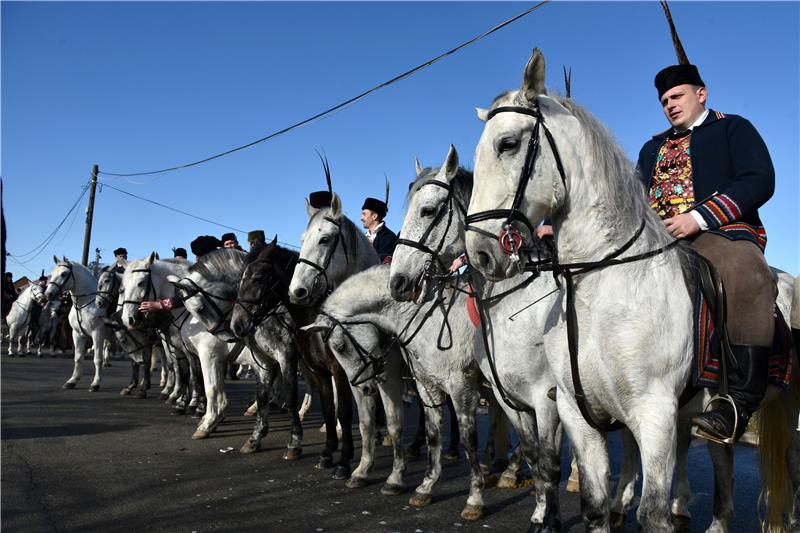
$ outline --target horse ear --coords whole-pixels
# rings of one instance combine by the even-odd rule
[[[322,322],[316,322],[309,325],[301,327],[300,330],[304,332],[309,335],[316,333],[320,333],[328,331],[330,329],[329,325]]]
[[[538,48],[534,48],[531,56],[525,68],[522,85],[521,84],[520,93],[528,103],[534,103],[538,95],[546,94],[545,83],[545,63],[544,56]]]
[[[59,262],[59,261],[56,255],[53,255],[53,259],[55,264],[58,264]]]
[[[445,177],[448,182],[451,182],[458,172],[459,164],[459,157],[454,145],[451,144],[445,161],[443,166],[445,171]]]
[[[154,252],[155,256],[155,258],[156,260],[160,260],[160,255],[156,252]]]
[[[415,158],[415,171],[417,179],[421,174],[422,174],[423,170],[418,158],[416,156]]]
[[[64,263],[69,263],[69,261],[65,255],[63,256],[62,257]]]
[[[307,215],[308,213],[309,218],[313,216],[317,211],[317,209],[313,207],[312,207],[307,198],[305,200]]]
[[[489,110],[482,108],[475,108],[477,116],[481,121],[486,122],[488,119]]]
[[[341,218],[342,212],[342,203],[340,198],[337,193],[333,193],[331,204],[331,214],[332,218],[337,219]]]
[[[150,266],[157,257],[156,258],[157,255],[155,251],[152,251],[146,263],[148,267]]]

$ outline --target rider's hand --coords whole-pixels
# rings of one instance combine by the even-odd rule
[[[662,220],[670,235],[679,239],[688,238],[693,236],[700,232],[700,226],[694,217],[689,213],[684,213],[674,217]]]
[[[159,311],[163,309],[163,307],[160,301],[142,301],[138,309],[143,312],[154,311]]]
[[[547,236],[553,237],[553,230],[552,225],[540,225],[536,230],[537,238],[541,239]]]
[[[459,269],[466,264],[466,256],[463,254],[454,259],[449,269],[449,272],[455,272]]]

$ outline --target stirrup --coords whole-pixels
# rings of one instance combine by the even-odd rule
[[[714,435],[708,433],[698,426],[696,428],[696,435],[700,437],[719,444],[733,444],[737,441],[736,437],[738,430],[739,418],[738,409],[734,400],[730,395],[716,395],[710,399],[703,410],[703,414],[707,413],[714,402],[719,401],[726,401],[732,406],[734,414],[734,426],[732,435],[722,439]]]

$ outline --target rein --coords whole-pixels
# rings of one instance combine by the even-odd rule
[[[187,300],[197,294],[201,294],[209,304],[216,315],[217,320],[210,328],[206,328],[209,333],[216,334],[226,329],[230,329],[229,318],[232,313],[236,302],[235,297],[233,299],[216,295],[207,291],[198,285],[195,281],[187,277],[180,280],[182,282],[190,282],[194,287],[194,291],[190,291],[183,289],[187,294]],[[223,313],[215,301],[216,300],[227,302],[233,304],[228,311]]]
[[[349,258],[345,240],[342,235],[341,221],[325,216],[323,219],[337,226],[337,232],[332,245],[327,250],[321,266],[302,257],[297,258],[297,262],[308,265],[315,269],[317,273],[315,277],[313,287],[316,287],[317,282],[320,278],[320,276],[324,277],[325,287],[325,293],[329,295],[334,289],[330,284],[327,273],[327,271],[337,246],[341,243],[344,253],[346,263],[349,263]]]
[[[148,297],[152,292],[153,299],[157,299],[157,294],[152,279],[152,273],[150,268],[143,269],[134,269],[129,272],[136,273],[147,273],[147,287],[143,296],[141,300],[123,300],[122,305],[131,304],[136,305],[138,310],[139,305],[144,301],[149,301]]]

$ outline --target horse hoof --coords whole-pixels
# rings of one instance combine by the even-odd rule
[[[385,496],[396,496],[402,494],[404,488],[400,485],[386,483],[381,489],[381,494]]]
[[[349,479],[351,472],[350,465],[340,465],[335,466],[332,477],[333,479],[340,480]]]
[[[182,407],[173,407],[171,410],[171,414],[181,416],[186,414],[186,409]]]
[[[459,459],[459,454],[457,450],[449,450],[444,453],[442,457],[446,460],[449,461],[454,461]]]
[[[300,459],[302,453],[302,449],[298,447],[288,448],[284,454],[283,457],[285,460],[292,461]]]
[[[465,520],[471,521],[480,520],[483,516],[483,507],[477,505],[467,504],[460,514],[461,518]]]
[[[91,385],[89,389],[90,392],[95,392],[99,391],[99,385]]]
[[[246,454],[254,453],[260,449],[260,441],[255,441],[249,438],[242,446],[239,453]]]
[[[199,440],[207,438],[210,436],[210,431],[197,429],[194,433],[191,438],[194,440]]]
[[[420,508],[424,507],[430,504],[432,500],[431,494],[423,494],[415,491],[414,495],[409,499],[409,505],[413,507]]]
[[[580,484],[578,480],[574,480],[570,478],[567,483],[566,487],[566,491],[572,493],[579,493],[580,491]]]
[[[364,488],[367,484],[367,479],[363,477],[350,477],[346,483],[346,487],[350,489],[357,489]]]
[[[675,532],[687,532],[691,531],[691,517],[680,515],[672,514],[672,520]]]
[[[323,456],[320,456],[315,466],[315,468],[320,469],[324,469],[331,468],[333,465],[332,458]]]
[[[147,398],[147,394],[146,390],[141,390],[141,389],[137,392],[136,397],[138,399],[145,399]]]
[[[131,389],[125,388],[119,391],[121,392],[119,394],[122,396],[127,396],[131,394]]]
[[[255,417],[257,414],[257,410],[252,410],[252,411],[248,408],[243,414],[243,416],[248,417]]]
[[[612,511],[610,514],[609,520],[611,529],[619,529],[623,528],[626,520],[626,515],[624,514]]]
[[[556,524],[552,526],[548,526],[544,524],[540,523],[531,523],[528,530],[528,533],[556,533],[561,531],[560,523],[556,523]]]
[[[166,393],[163,392],[159,394],[159,399],[163,401],[164,400],[165,400],[170,396]]]
[[[503,474],[505,475],[501,475],[497,483],[498,488],[508,489],[512,489],[516,487],[517,480],[516,475],[507,475]]]
[[[64,389],[74,389],[75,387],[75,383],[67,382],[61,387]]]
[[[108,368],[106,367],[110,367],[112,366],[110,362],[104,362],[102,365],[102,366]]]

